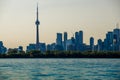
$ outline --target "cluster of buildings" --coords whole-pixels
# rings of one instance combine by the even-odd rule
[[[69,40],[68,37],[68,33],[66,32],[62,33],[64,34],[60,33],[57,33],[56,36],[56,42],[51,44],[46,45],[45,43],[39,43],[40,49],[40,50],[44,52],[45,51],[52,51],[56,50],[61,51],[61,50],[66,51],[120,51],[120,29],[118,28],[116,28],[112,31],[108,31],[106,34],[106,36],[104,40],[100,39],[97,40],[97,44],[95,45],[94,41],[94,37],[90,37],[88,46],[85,42],[84,44],[83,37],[83,31],[75,32],[74,36],[72,36]],[[36,49],[36,44],[29,44],[29,46],[27,46],[27,51],[34,50]]]
[[[120,32],[119,25],[117,25],[117,28],[116,28],[112,31],[107,32],[106,35],[105,39],[102,41],[100,38],[98,41],[97,46],[97,50],[100,51],[120,51]]]
[[[19,52],[23,51],[23,47],[21,46],[20,46],[17,48],[8,48],[8,49],[4,46],[2,41],[0,41],[0,54],[4,54],[8,52],[13,52],[14,51]]]
[[[46,44],[44,43],[40,43],[37,45],[37,49],[36,48],[36,44],[32,43],[30,44],[26,47],[26,50],[27,52],[32,50],[39,50],[43,52],[44,52],[48,49],[46,49]]]
[[[94,43],[94,37],[90,37],[89,41],[89,45],[87,45],[87,44],[83,42],[83,31],[75,32],[75,36],[71,37],[71,39],[68,39],[68,35],[67,32],[64,32],[63,36],[62,37],[62,33],[57,33],[56,43],[48,44],[47,46],[47,50],[63,50],[67,51],[71,50],[76,51],[120,51],[120,29],[118,28],[117,28],[112,31],[107,32],[106,35],[105,39],[102,41],[102,39],[98,39],[97,42],[96,46]]]
[[[49,44],[46,45],[46,43],[39,43],[37,46],[39,50],[43,52],[48,51],[55,51],[53,50],[62,51],[82,51],[80,52],[85,51],[99,51],[97,52],[102,51],[120,51],[120,30],[119,28],[115,28],[115,29],[112,30],[114,31],[108,31],[106,34],[106,36],[104,40],[100,39],[97,40],[97,44],[94,43],[94,37],[90,37],[89,42],[89,44],[84,43],[83,39],[84,35],[83,37],[83,31],[79,31],[74,33],[74,37],[73,35],[69,40],[68,38],[68,34],[67,32],[61,33],[57,33],[56,36],[56,42]],[[17,50],[19,53],[19,51],[23,51],[23,47],[21,46],[20,46],[17,48],[12,49],[10,48],[7,50],[6,46],[5,48],[2,41],[0,41],[0,53],[4,53],[8,52],[12,50]],[[26,47],[26,51],[37,50],[36,48],[36,44],[30,44]]]
[[[36,25],[36,44],[29,44],[27,47],[27,51],[34,50],[41,50],[43,52],[47,50],[48,51],[52,51],[56,50],[61,51],[61,50],[68,51],[72,50],[73,51],[120,51],[120,31],[119,27],[118,29],[119,25],[117,25],[117,28],[112,31],[109,31],[106,35],[105,39],[103,41],[100,39],[98,39],[96,46],[94,43],[94,37],[90,37],[89,44],[88,46],[85,42],[84,44],[83,37],[83,31],[74,32],[76,33],[74,35],[76,36],[72,36],[69,40],[68,37],[68,36],[67,32],[62,33],[64,34],[60,33],[57,33],[56,40],[56,42],[51,44],[46,45],[45,43],[40,43],[39,40],[39,28],[40,22],[38,18],[38,5],[37,7],[37,18],[35,23]]]
[[[83,37],[83,31],[81,31],[75,32],[74,36],[72,36],[69,40],[68,37],[68,33],[66,32],[62,33],[64,34],[60,33],[57,33],[56,38],[56,42],[51,44],[46,45],[45,43],[41,43],[39,40],[39,28],[40,22],[38,16],[39,12],[38,14],[38,7],[37,5],[37,10],[36,23],[35,21],[36,27],[36,43],[34,44],[30,43],[26,48],[26,50],[27,52],[33,50],[39,50],[43,52],[48,51],[52,51],[56,50],[61,51],[82,51],[80,52],[85,51],[120,51],[120,32],[119,25],[117,25],[117,28],[116,28],[112,31],[107,32],[106,35],[105,39],[102,42],[102,39],[98,39],[96,46],[94,43],[94,37],[90,37],[89,44],[88,46],[85,42],[84,44]],[[7,51],[7,48],[3,46],[3,42],[1,40],[0,42],[0,53],[4,53],[13,51],[17,51],[18,52],[23,51],[23,47],[21,46],[20,46],[17,48],[11,49],[10,47]]]

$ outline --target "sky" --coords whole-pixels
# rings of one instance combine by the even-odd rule
[[[39,32],[40,30],[40,42],[44,42],[47,44],[52,43],[56,41],[56,33],[58,32],[62,33],[64,32],[68,32],[68,38],[72,37],[75,32],[78,31],[82,30],[84,35],[84,43],[90,44],[89,43],[89,39],[90,37],[94,37],[95,39],[95,44],[99,38],[103,40],[105,38],[105,34],[109,31],[112,31],[115,27],[116,29],[116,23],[119,23],[120,25],[120,0],[0,0],[0,41],[3,41],[5,47],[6,46],[8,48],[16,48],[21,45],[25,49],[28,44],[31,43],[35,43],[36,41],[36,27],[35,23],[36,19],[36,11],[37,1],[39,5],[39,19],[41,24],[40,25]]]

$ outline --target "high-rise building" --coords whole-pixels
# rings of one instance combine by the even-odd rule
[[[94,38],[92,37],[90,37],[90,50],[93,51],[94,51]]]
[[[117,24],[117,28],[113,30],[113,34],[114,38],[113,36],[114,40],[113,39],[114,46],[114,51],[120,51],[120,29],[119,29]]]
[[[105,47],[106,45],[106,50],[111,51],[113,51],[113,32],[108,32],[106,35],[106,44]]]
[[[56,41],[55,50],[59,50],[60,52],[60,50],[64,50],[62,40],[62,33],[57,33],[57,37]]]
[[[75,32],[75,49],[78,50],[79,50],[79,33],[77,32]]]
[[[75,32],[75,43],[78,44],[79,40],[79,33],[77,32]]]
[[[98,39],[97,45],[98,43],[97,47],[97,51],[102,51],[103,49],[102,44],[103,46],[102,41],[101,39]]]
[[[66,50],[67,49],[66,42],[68,38],[67,32],[64,32],[64,50]]]
[[[79,31],[79,43],[80,45],[83,44],[83,31]]]
[[[0,41],[0,55],[2,53],[6,53],[7,49],[6,46],[5,48],[2,41]]]
[[[36,25],[36,50],[40,50],[39,39],[39,28],[40,22],[38,16],[39,18],[38,7],[38,3],[37,6],[37,14],[36,12],[37,16],[36,18],[37,18],[35,23]]]
[[[79,49],[80,51],[84,51],[83,42],[83,31],[79,31]]]
[[[119,41],[120,35],[120,29],[116,28],[116,30],[115,28],[113,32],[115,37],[113,38],[116,39],[116,43],[120,42]]]
[[[65,42],[68,38],[67,32],[64,32],[64,40]]]
[[[57,35],[56,44],[62,46],[62,33],[57,33]]]

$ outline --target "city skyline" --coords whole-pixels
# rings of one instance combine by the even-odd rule
[[[49,44],[38,42],[37,37],[38,39],[38,34],[37,36],[38,32],[36,35],[36,43],[30,43],[26,46],[26,50],[25,51],[28,52],[34,50],[40,50],[41,52],[52,51],[57,51],[55,50],[60,51],[81,51],[79,52],[89,51],[106,52],[106,51],[109,52],[109,51],[114,52],[120,51],[120,32],[119,23],[118,25],[117,23],[116,28],[111,31],[106,32],[105,36],[106,35],[107,36],[103,39],[105,40],[99,39],[97,40],[97,44],[93,43],[96,41],[94,41],[94,37],[91,36],[89,39],[89,44],[84,43],[83,37],[85,36],[83,36],[84,32],[82,30],[80,31],[75,32],[73,36],[72,35],[70,39],[68,39],[68,34],[67,32],[61,33],[56,33],[56,40],[55,44],[54,42],[50,44]],[[15,48],[7,48],[5,47],[3,42],[1,40],[0,42],[0,53],[2,53],[2,54],[10,51],[13,50],[17,51],[18,53],[25,50],[23,50],[23,46],[19,46]],[[36,28],[37,29],[36,32],[39,30]],[[37,25],[36,27],[38,27]]]
[[[86,1],[84,2],[88,2],[89,5],[85,6],[81,5],[80,6],[78,5],[83,3],[84,1],[81,0],[82,3],[79,2],[81,1],[75,0],[76,1],[70,0],[71,1],[66,0],[64,1],[60,1],[56,2],[55,0],[49,1],[45,1],[39,0],[40,7],[39,12],[40,10],[40,16],[39,18],[41,22],[40,33],[40,42],[50,43],[55,42],[56,37],[56,33],[61,32],[68,32],[68,38],[69,38],[77,31],[83,30],[84,32],[84,43],[90,44],[89,43],[89,39],[91,36],[95,38],[95,44],[99,38],[104,40],[106,32],[109,31],[113,30],[116,26],[115,27],[116,23],[119,23],[120,19],[120,17],[119,12],[120,14],[118,2],[120,0],[108,0],[104,2],[106,3],[102,6],[102,0],[101,2],[97,8],[93,8],[96,7],[91,5],[96,1],[94,0],[92,0],[90,4],[89,1],[84,0]],[[20,45],[24,46],[24,48],[30,43],[35,43],[35,27],[34,23],[35,19],[35,8],[36,2],[32,0],[28,1],[31,3],[26,6],[27,4],[27,0],[24,2],[23,7],[19,5],[23,3],[22,2],[21,0],[18,6],[16,5],[17,9],[13,7],[16,6],[11,4],[17,4],[19,3],[14,0],[8,4],[7,2],[9,2],[8,0],[4,1],[1,1],[2,6],[1,10],[2,10],[0,22],[1,22],[0,26],[4,26],[5,27],[0,27],[0,34],[1,38],[0,41],[3,41],[6,47],[9,47],[14,48]],[[107,8],[103,9],[103,10],[100,8],[99,7],[105,7],[105,5],[106,4],[107,4]],[[98,13],[101,11],[105,11],[106,10],[108,11],[103,14],[104,13]],[[93,15],[94,11],[97,14]],[[88,12],[90,13],[85,14],[83,13]],[[26,11],[24,11],[24,7],[23,9],[24,6]],[[13,9],[13,12],[10,11]],[[50,4],[47,6],[45,5]],[[56,8],[53,7],[56,6]],[[7,8],[10,7],[10,9]],[[55,11],[58,10],[58,12]],[[81,13],[81,14],[78,13],[82,12]],[[100,1],[96,2],[97,3]],[[22,12],[23,10],[23,14]],[[11,19],[12,17],[12,21]]]

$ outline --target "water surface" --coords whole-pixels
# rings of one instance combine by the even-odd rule
[[[90,59],[84,58],[86,59],[0,59],[0,80],[102,80],[120,80],[120,59]]]

